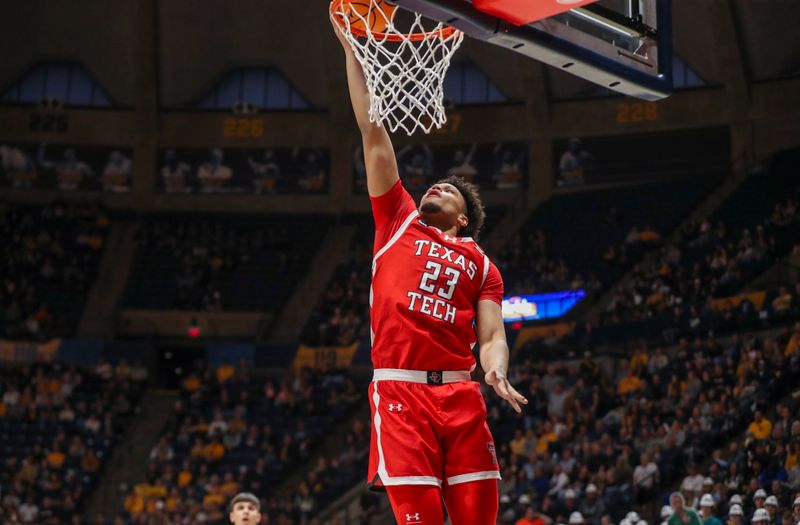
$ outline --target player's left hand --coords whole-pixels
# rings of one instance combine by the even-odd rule
[[[492,369],[485,374],[485,382],[493,387],[498,396],[506,400],[514,409],[519,414],[522,410],[520,404],[524,405],[528,405],[528,400],[512,387],[503,371]]]

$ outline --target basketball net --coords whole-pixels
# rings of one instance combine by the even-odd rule
[[[412,13],[413,23],[406,34],[395,29],[393,16],[387,14],[372,0],[364,0],[370,7],[365,14],[349,8],[346,1],[334,0],[331,4],[331,14],[337,27],[346,38],[362,67],[370,96],[369,120],[374,123],[387,125],[393,133],[403,129],[410,137],[417,129],[429,134],[434,127],[441,128],[447,120],[444,104],[444,77],[450,65],[451,58],[462,42],[464,37],[462,32],[440,23],[430,30],[425,29],[422,15]],[[374,27],[386,26],[380,33],[371,30],[376,19],[380,22]],[[356,19],[361,20],[356,28]]]

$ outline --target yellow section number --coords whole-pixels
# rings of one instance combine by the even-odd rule
[[[223,120],[223,137],[228,138],[242,138],[246,139],[263,137],[264,133],[264,122],[263,118],[238,118],[230,117]]]
[[[617,105],[616,112],[616,124],[629,124],[654,121],[658,119],[658,106],[653,102],[634,102],[632,103],[625,103]]]

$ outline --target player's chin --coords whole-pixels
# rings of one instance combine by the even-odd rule
[[[420,207],[420,212],[425,213],[439,213],[442,209],[441,205],[437,202],[433,201],[433,197],[430,197],[422,200]]]

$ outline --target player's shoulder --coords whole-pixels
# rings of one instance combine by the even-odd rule
[[[484,250],[477,241],[470,237],[464,237],[461,242],[473,250],[490,265],[493,264],[491,260]]]

